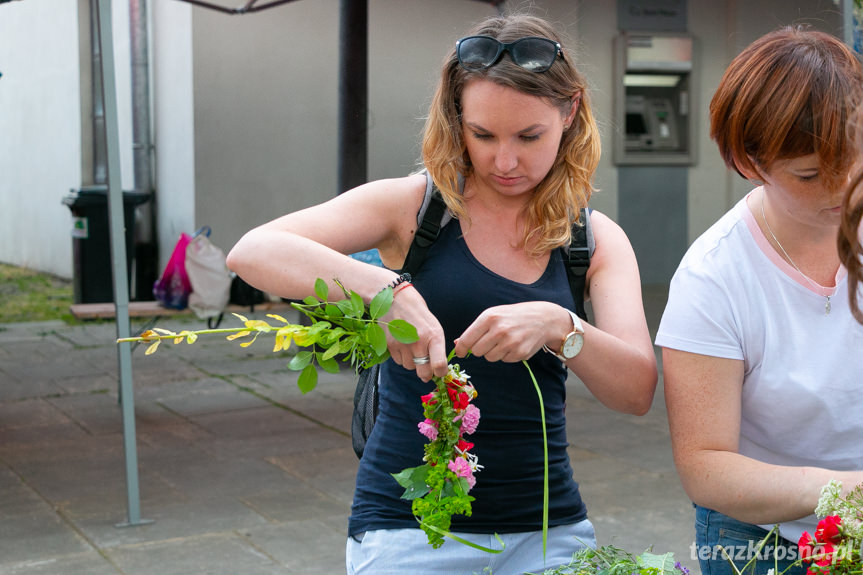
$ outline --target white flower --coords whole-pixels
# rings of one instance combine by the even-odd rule
[[[837,480],[832,479],[822,488],[818,504],[815,510],[815,514],[820,518],[839,514],[838,509],[841,505],[840,499],[841,495],[842,483]]]

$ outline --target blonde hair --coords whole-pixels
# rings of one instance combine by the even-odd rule
[[[601,153],[599,131],[592,113],[585,80],[575,68],[572,55],[564,49],[548,71],[537,73],[518,67],[505,53],[497,63],[486,69],[469,71],[460,66],[454,48],[446,58],[425,126],[422,148],[423,164],[440,190],[447,205],[456,217],[469,221],[463,197],[459,188],[459,176],[469,177],[473,169],[466,148],[461,119],[461,98],[464,87],[470,80],[481,78],[540,98],[559,108],[563,114],[568,114],[574,98],[580,97],[577,113],[572,125],[564,131],[557,156],[551,169],[537,187],[526,208],[525,246],[531,245],[531,254],[537,255],[569,243],[572,222],[578,218],[579,210],[587,205],[594,190],[592,181]],[[563,44],[552,26],[543,19],[524,13],[486,19],[466,35],[486,35],[507,43],[529,36],[539,36]]]

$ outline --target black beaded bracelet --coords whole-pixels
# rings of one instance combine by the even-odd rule
[[[403,273],[390,283],[387,287],[393,288],[393,289],[402,284],[406,282],[410,282],[412,278],[409,273]]]

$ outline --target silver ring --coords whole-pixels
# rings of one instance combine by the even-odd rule
[[[427,364],[431,361],[429,356],[424,356],[422,357],[415,357],[414,356],[413,361],[415,365],[420,365]]]

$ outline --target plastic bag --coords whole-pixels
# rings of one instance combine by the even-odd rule
[[[188,306],[188,298],[191,291],[191,286],[185,266],[186,249],[192,237],[182,232],[180,237],[163,272],[162,276],[154,282],[153,291],[154,298],[164,307],[182,310]]]
[[[231,284],[231,275],[226,265],[226,257],[223,251],[211,243],[208,237],[210,232],[208,226],[198,231],[188,244],[186,250],[185,266],[191,285],[192,290],[188,300],[188,304],[198,317],[202,319],[217,317],[221,315],[229,300]]]

